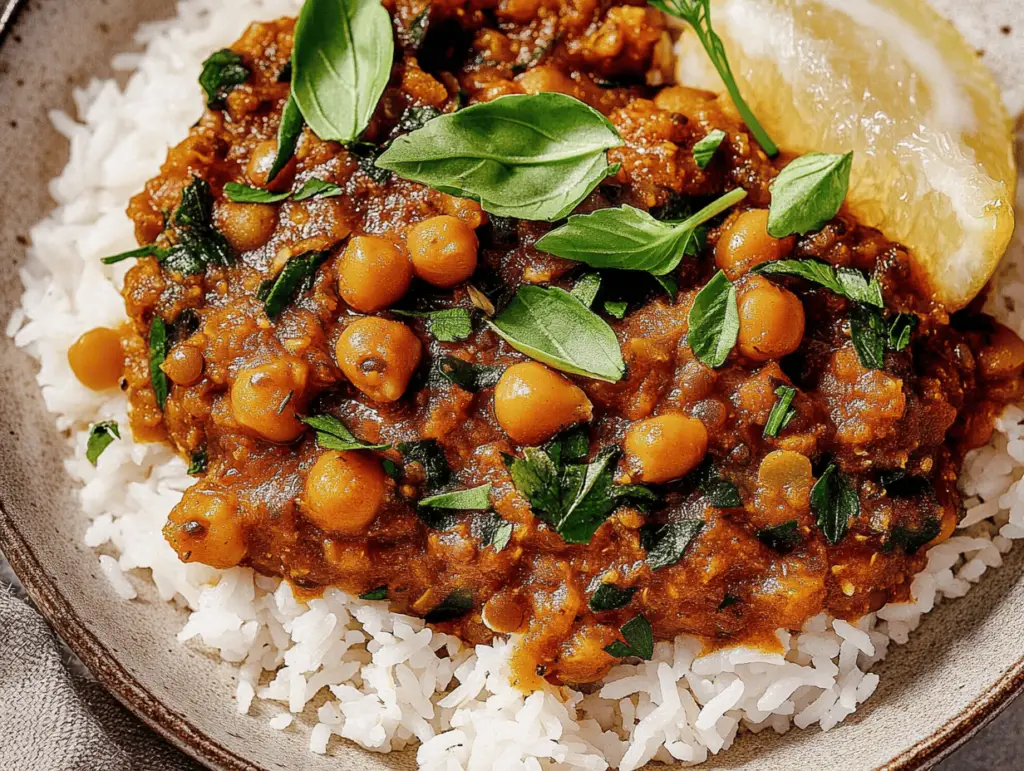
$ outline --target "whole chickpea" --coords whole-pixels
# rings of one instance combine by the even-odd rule
[[[69,349],[67,355],[69,366],[78,380],[89,389],[98,391],[117,386],[124,372],[125,361],[120,332],[106,327],[99,327],[88,331],[81,335]]]
[[[459,218],[448,215],[440,215],[417,223],[408,231],[407,242],[415,274],[426,282],[442,288],[450,288],[468,279],[476,269],[479,242],[473,229]]]
[[[202,376],[205,362],[202,352],[195,346],[184,343],[174,347],[161,366],[162,371],[175,383],[184,386],[190,386],[196,383]]]
[[[781,358],[797,350],[802,340],[805,329],[805,316],[802,303],[794,294],[761,276],[749,276],[738,291],[738,306],[740,322],[737,344],[739,351],[750,360],[761,362]]]
[[[239,252],[244,252],[258,249],[267,243],[273,234],[278,222],[278,208],[270,204],[237,203],[229,201],[222,201],[217,205],[215,216],[217,227],[234,249]]]
[[[531,361],[514,365],[503,373],[495,389],[494,400],[495,415],[499,424],[509,437],[521,445],[537,445],[549,439],[561,430],[576,423],[588,421],[592,416],[592,405],[583,391],[569,380],[540,363]]]
[[[700,464],[707,452],[708,435],[702,421],[677,413],[670,413],[638,422],[628,430],[624,442],[627,463],[631,470],[642,482],[661,483],[685,476]]]
[[[213,491],[192,487],[186,491],[180,502],[173,508],[163,529],[164,536],[183,562],[199,562],[220,569],[226,569],[237,565],[246,557],[247,549],[244,530],[237,512],[237,500],[232,493],[225,491]]]
[[[276,176],[272,182],[268,182],[269,174],[272,169],[277,156],[278,146],[276,140],[266,140],[253,147],[246,168],[246,176],[252,185],[270,190],[274,192],[282,192],[289,189],[294,179],[297,162],[294,155]]]
[[[307,363],[295,357],[287,356],[241,372],[232,386],[230,397],[233,416],[240,425],[259,436],[273,442],[284,443],[294,440],[304,431],[304,425],[298,420],[297,413],[308,381],[309,369]]]
[[[740,213],[727,222],[715,247],[716,263],[731,280],[735,280],[762,263],[784,259],[790,255],[795,245],[795,237],[791,236],[781,239],[774,238],[768,234],[767,227],[769,213],[768,209],[749,209]]]
[[[399,322],[376,317],[367,317],[356,320],[344,329],[336,345],[336,359],[341,370],[354,386],[378,402],[394,402],[402,396],[421,359],[423,345],[409,327]]]
[[[412,267],[406,255],[392,242],[376,236],[357,236],[350,239],[338,264],[338,279],[339,293],[349,306],[362,313],[371,313],[384,309],[401,299],[408,289],[412,279]]]
[[[387,489],[387,478],[379,461],[370,453],[363,451],[351,451],[343,452],[329,451],[320,456],[307,476],[301,507],[307,517],[323,530],[344,535],[357,535],[365,531],[383,506]]]

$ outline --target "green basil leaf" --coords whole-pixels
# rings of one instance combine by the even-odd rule
[[[293,200],[297,202],[316,197],[323,198],[337,197],[344,194],[344,189],[337,184],[316,178],[311,178],[305,182],[298,192],[295,193]]]
[[[704,528],[704,522],[696,518],[690,518],[656,527],[648,526],[641,530],[641,542],[647,553],[646,561],[652,570],[656,570],[673,565],[679,562],[688,546],[693,542]]]
[[[917,317],[912,314],[899,313],[894,316],[889,324],[887,345],[892,351],[900,351],[905,349],[909,345],[912,334],[917,325],[918,321]]]
[[[783,385],[778,387],[775,392],[778,399],[772,409],[763,432],[763,438],[776,438],[780,431],[784,429],[796,414],[796,410],[790,406],[797,392],[795,388]]]
[[[275,320],[299,294],[311,287],[317,270],[329,256],[329,252],[322,251],[291,257],[272,282],[265,282],[261,293],[267,318]]]
[[[606,313],[616,319],[621,320],[625,317],[628,306],[627,301],[613,301],[609,300],[604,302],[603,307]]]
[[[698,227],[746,197],[745,190],[738,189],[727,193],[681,223],[670,223],[659,221],[646,212],[627,205],[617,208],[601,209],[588,214],[571,216],[566,224],[548,233],[536,242],[535,248],[559,257],[584,263],[592,267],[645,271],[657,275],[665,275],[676,269],[685,254],[693,255],[697,253],[698,240],[694,237]]]
[[[785,553],[791,550],[801,543],[801,537],[799,533],[797,520],[790,520],[779,525],[759,530],[756,535],[759,540],[770,548],[780,553]]]
[[[445,597],[439,605],[425,615],[425,621],[429,623],[441,623],[459,618],[470,612],[473,608],[473,596],[469,591],[460,589],[453,591]]]
[[[190,463],[187,470],[187,474],[194,476],[200,475],[206,472],[208,465],[208,451],[204,448],[200,448],[191,454]]]
[[[714,129],[703,138],[693,145],[692,152],[696,165],[701,169],[706,169],[722,142],[727,136],[725,132],[719,129]]]
[[[283,109],[277,137],[277,153],[273,164],[268,174],[268,184],[273,181],[293,157],[305,124],[302,114],[293,95],[289,95]]]
[[[513,524],[496,515],[486,515],[479,518],[479,525],[481,532],[481,541],[484,546],[492,546],[496,552],[500,552],[508,546],[514,530]]]
[[[473,393],[496,386],[504,371],[504,367],[480,365],[452,356],[443,356],[438,363],[438,370],[443,377],[453,384],[467,391]]]
[[[361,171],[373,181],[379,185],[383,185],[389,181],[392,175],[390,171],[376,166],[376,161],[384,151],[384,149],[368,142],[353,142],[348,145],[349,152],[354,156]]]
[[[428,31],[430,22],[431,3],[427,3],[424,9],[413,18],[406,30],[406,37],[409,47],[415,49],[420,49]]]
[[[230,92],[234,87],[246,81],[250,73],[249,69],[244,65],[242,57],[229,49],[222,49],[214,53],[203,62],[199,83],[207,95],[207,106],[212,108],[222,105]]]
[[[836,269],[836,275],[844,295],[853,301],[883,309],[884,305],[880,284],[875,278],[868,279],[861,271],[852,268],[840,267]]]
[[[669,297],[670,302],[674,303],[678,290],[678,284],[674,279],[668,276],[653,276],[654,280],[659,284]]]
[[[740,598],[734,595],[726,593],[721,602],[717,607],[718,610],[723,610],[742,601]]]
[[[880,313],[876,310],[859,305],[854,305],[850,311],[850,326],[851,338],[861,364],[865,369],[882,369],[884,365],[885,348],[887,337],[887,330]]]
[[[328,414],[322,414],[313,416],[299,417],[300,421],[314,429],[316,440],[319,446],[325,449],[340,451],[361,450],[381,450],[389,448],[390,444],[371,444],[359,439],[336,417]]]
[[[201,177],[193,175],[191,181],[182,191],[180,202],[174,214],[174,224],[189,227],[210,227],[212,223],[213,196],[208,183]]]
[[[849,268],[836,268],[820,261],[809,260],[782,260],[763,263],[754,268],[752,272],[763,275],[788,275],[800,277],[822,286],[853,301],[882,308],[884,304],[880,286],[875,278],[867,279],[862,272]]]
[[[91,426],[87,441],[86,458],[92,465],[96,465],[99,457],[110,444],[116,439],[122,438],[116,421],[104,421]]]
[[[403,470],[399,464],[389,458],[385,457],[381,459],[382,466],[387,476],[396,481],[401,481],[403,474]]]
[[[224,236],[212,228],[206,227],[191,227],[178,230],[179,244],[171,250],[164,264],[167,269],[186,275],[202,273],[209,266],[228,267],[233,261],[231,250]]]
[[[155,257],[159,261],[165,261],[172,250],[169,248],[164,248],[151,244],[138,248],[102,258],[101,263],[109,265],[118,263],[127,259],[151,257]]]
[[[386,600],[388,597],[388,587],[384,585],[359,595],[359,600],[376,601]]]
[[[391,309],[393,313],[401,316],[427,319],[427,331],[440,342],[453,342],[466,340],[473,334],[472,317],[468,309],[460,308],[455,308],[438,311],[420,312]]]
[[[224,187],[225,194],[231,202],[242,203],[271,204],[285,200],[291,196],[290,192],[277,193],[243,184],[233,182],[229,182]]]
[[[166,358],[168,351],[168,340],[166,322],[159,316],[154,316],[151,323],[149,339],[149,368],[152,387],[156,398],[157,404],[162,411],[169,393],[169,380],[161,367]]]
[[[633,656],[649,661],[653,656],[654,650],[654,641],[652,629],[650,624],[643,615],[638,615],[623,625],[619,630],[626,643],[617,640],[603,649],[614,657],[621,658]]]
[[[509,305],[489,325],[515,349],[535,359],[565,372],[612,382],[620,380],[625,375],[625,367],[618,341],[609,325],[569,293],[559,288],[544,288],[530,285],[521,287]]]
[[[595,273],[589,273],[582,276],[573,286],[570,293],[584,305],[589,308],[592,307],[601,286],[601,278],[599,274]]]
[[[818,524],[826,538],[832,544],[838,543],[847,532],[850,519],[860,515],[860,503],[858,494],[847,476],[840,471],[836,464],[831,463],[814,485],[811,492],[811,508],[816,515]]]
[[[719,271],[697,295],[689,313],[689,327],[687,341],[697,358],[706,365],[714,369],[723,365],[735,345],[739,329],[739,315],[735,288],[722,271]]]
[[[409,133],[417,130],[423,127],[426,123],[438,117],[443,113],[438,108],[431,106],[415,106],[413,107],[408,107],[403,113],[396,127],[395,131],[399,133]]]
[[[457,510],[487,510],[491,508],[490,499],[491,484],[487,483],[478,487],[434,495],[420,500],[418,505],[422,507]]]
[[[900,526],[893,527],[888,539],[883,548],[883,552],[890,552],[898,548],[902,549],[908,555],[914,554],[941,534],[941,522],[936,518],[928,518],[920,530],[915,530]]]
[[[294,32],[292,94],[306,122],[320,139],[346,143],[357,139],[369,123],[390,77],[394,54],[394,45],[390,13],[376,0],[306,0],[299,15]]]
[[[388,150],[377,159],[377,166],[449,194],[478,201],[488,213],[521,219],[553,221],[568,215],[605,177],[617,170],[609,167],[605,151],[623,144],[620,135],[602,114],[572,97],[553,92],[533,95],[509,95],[435,118],[416,131],[397,138]]]
[[[838,213],[848,192],[853,153],[841,154],[813,153],[794,159],[780,172],[773,185],[767,230],[770,235],[776,238],[783,238],[793,234],[803,234],[819,230]]]
[[[398,449],[407,462],[416,462],[423,466],[427,490],[436,490],[446,485],[450,479],[451,471],[443,449],[436,439],[427,439],[410,442],[402,442],[398,444]]]
[[[633,588],[620,588],[610,583],[602,583],[589,599],[589,608],[595,612],[600,612],[618,609],[627,605],[637,590]]]

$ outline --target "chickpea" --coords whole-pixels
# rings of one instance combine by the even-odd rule
[[[514,365],[505,371],[497,384],[494,395],[495,414],[499,424],[509,437],[519,444],[530,445],[540,444],[568,426],[591,419],[593,406],[583,391],[569,380],[540,363],[531,361]]]
[[[174,383],[184,386],[190,386],[198,382],[203,373],[205,361],[202,352],[195,346],[187,344],[182,344],[175,347],[167,357],[161,367],[164,372]]]
[[[350,239],[342,255],[338,269],[339,293],[349,306],[362,313],[372,313],[386,308],[399,300],[408,289],[412,279],[412,268],[407,257],[396,245],[385,239],[374,236],[357,236]]]
[[[981,350],[978,356],[982,377],[988,380],[1006,379],[1017,376],[1024,368],[1024,341],[1011,329],[997,322],[986,347]]]
[[[278,217],[278,210],[276,206],[268,204],[254,204],[223,201],[217,205],[215,217],[218,228],[233,248],[239,252],[251,251],[260,248],[269,241],[277,225]]]
[[[556,92],[576,97],[581,91],[580,86],[561,70],[556,67],[548,65],[542,65],[530,69],[518,76],[516,81],[527,94],[536,94],[546,92]]]
[[[603,678],[617,661],[604,649],[618,638],[615,629],[605,625],[592,625],[579,628],[571,638],[562,644],[557,661],[553,668],[553,672],[561,682],[576,684],[595,682]]]
[[[293,357],[286,357],[249,369],[240,373],[232,386],[230,396],[233,416],[240,425],[254,433],[272,442],[284,443],[292,441],[304,431],[304,425],[297,419],[297,409],[305,390],[309,374],[307,365],[303,360]]]
[[[244,530],[237,512],[237,500],[233,494],[226,492],[216,492],[192,487],[186,491],[182,499],[172,510],[163,531],[164,537],[176,551],[183,562],[200,562],[219,569],[226,569],[237,565],[246,557],[247,549]]]
[[[805,328],[805,316],[802,303],[795,295],[760,276],[751,276],[738,291],[738,306],[740,321],[737,346],[740,352],[749,359],[760,362],[781,358],[795,351],[801,343]]]
[[[252,150],[246,168],[246,176],[252,185],[270,190],[274,192],[282,192],[290,188],[291,184],[294,179],[297,163],[294,155],[280,171],[272,182],[268,182],[268,177],[276,159],[278,146],[276,140],[267,140],[257,144]]]
[[[82,334],[69,349],[67,355],[70,368],[78,380],[89,389],[98,391],[117,386],[124,372],[124,354],[121,341],[121,335],[115,330],[104,327],[97,327]]]
[[[660,483],[683,477],[699,465],[707,452],[708,435],[702,421],[677,413],[672,413],[640,421],[633,425],[627,433],[624,442],[627,464],[642,482]]]
[[[353,322],[342,333],[336,345],[336,359],[342,371],[355,387],[378,402],[393,402],[401,397],[420,362],[422,351],[422,343],[407,326],[399,322],[376,317],[366,317]]]
[[[478,240],[474,231],[460,219],[449,215],[440,215],[423,221],[413,226],[407,235],[407,243],[416,275],[434,286],[450,288],[468,279],[476,271],[477,262]]]
[[[363,451],[336,452],[330,450],[320,456],[307,476],[301,506],[307,517],[323,530],[344,535],[358,535],[366,529],[382,508],[387,490],[387,478],[379,461],[370,453]]]
[[[726,224],[716,245],[715,251],[716,263],[730,279],[735,280],[760,264],[783,259],[789,256],[795,245],[795,237],[791,236],[781,239],[774,238],[768,234],[767,227],[769,213],[767,209],[750,209],[740,213]]]

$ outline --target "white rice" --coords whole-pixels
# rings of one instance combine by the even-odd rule
[[[383,603],[359,601],[333,588],[309,603],[297,601],[287,584],[240,568],[225,571],[180,563],[160,533],[167,514],[191,481],[182,461],[161,444],[135,444],[127,431],[104,452],[95,468],[84,459],[89,425],[109,418],[127,427],[126,404],[121,393],[88,391],[75,380],[66,361],[67,348],[84,329],[123,322],[123,303],[118,292],[128,265],[102,266],[99,258],[135,246],[124,205],[159,168],[168,147],[183,138],[203,107],[195,79],[207,53],[236,39],[249,21],[295,13],[300,0],[182,0],[175,20],[144,26],[137,35],[146,53],[115,56],[115,68],[133,72],[123,92],[110,80],[96,80],[74,94],[78,119],[54,111],[52,123],[71,143],[69,164],[49,188],[59,207],[35,227],[22,277],[26,292],[6,331],[41,365],[38,378],[47,405],[72,445],[67,472],[82,484],[82,509],[92,522],[85,539],[89,546],[105,548],[99,565],[118,596],[130,601],[139,582],[151,581],[162,599],[178,603],[186,620],[178,640],[213,649],[238,666],[237,709],[245,714],[256,699],[277,704],[271,728],[305,732],[312,752],[329,753],[335,735],[382,753],[418,744],[418,762],[423,769],[637,769],[652,759],[693,764],[728,748],[741,730],[787,732],[791,727],[831,729],[873,694],[879,678],[870,671],[894,643],[902,644],[939,600],[963,596],[1024,534],[1024,410],[1011,406],[999,421],[994,443],[970,456],[961,482],[968,499],[962,533],[930,551],[927,569],[912,580],[912,603],[888,606],[854,624],[818,615],[799,633],[777,632],[785,656],[736,647],[698,658],[700,643],[687,637],[658,644],[652,661],[615,667],[599,691],[590,695],[554,688],[524,696],[509,685],[508,654],[515,640],[467,649],[457,639],[428,630],[421,620],[390,613]],[[1024,308],[1024,275],[1014,264],[1004,266],[992,305],[1008,325],[1022,332],[1023,312],[1007,313],[1005,307]],[[315,720],[300,716],[316,696]]]

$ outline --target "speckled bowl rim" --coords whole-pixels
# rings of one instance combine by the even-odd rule
[[[172,744],[193,758],[214,769],[226,771],[268,771],[264,766],[255,764],[223,746],[147,689],[120,664],[115,654],[91,633],[74,608],[45,570],[7,512],[5,502],[0,499],[0,548],[32,601],[50,624],[100,683],[128,709]],[[914,771],[930,768],[952,753],[993,720],[1024,690],[1024,660],[1023,656],[960,714],[880,767],[891,771]],[[4,40],[25,0],[9,0],[0,12],[0,46]]]

